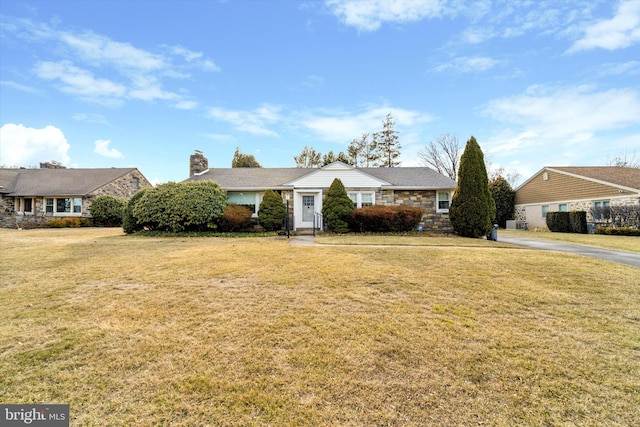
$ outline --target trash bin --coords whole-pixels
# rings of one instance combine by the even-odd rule
[[[489,235],[487,235],[487,239],[489,240],[496,241],[498,240],[498,224],[494,224],[492,229]]]

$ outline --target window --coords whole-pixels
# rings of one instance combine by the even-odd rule
[[[375,192],[349,192],[348,195],[354,204],[354,208],[359,208],[369,206],[373,206],[375,203]]]
[[[33,199],[31,198],[15,198],[15,211],[19,213],[33,213]]]
[[[566,212],[568,211],[568,207],[567,204],[559,204],[559,211],[562,212]]]
[[[61,214],[80,215],[82,212],[82,198],[78,197],[74,198],[66,198],[45,198],[45,213],[50,214]]]
[[[547,205],[543,205],[541,208],[542,218],[545,219],[546,219],[547,214],[549,210],[549,206]]]
[[[257,215],[257,211],[261,200],[260,194],[256,193],[243,193],[240,192],[236,193],[228,193],[227,198],[227,204],[234,204],[246,207],[255,215]]]
[[[450,192],[438,192],[437,195],[437,211],[444,212],[448,212],[450,205]]]
[[[132,182],[131,180],[132,189],[135,190],[133,191],[138,190],[139,186],[139,178],[137,177],[132,177]]]
[[[598,201],[594,203],[593,215],[595,220],[606,220],[610,219],[611,215],[610,205],[610,201]]]

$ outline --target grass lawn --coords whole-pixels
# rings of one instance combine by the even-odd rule
[[[640,425],[640,269],[584,257],[490,246],[462,247],[458,244],[445,247],[290,246],[286,238],[177,238],[124,236],[119,229],[0,230],[0,403],[70,403],[72,425],[272,426],[343,425]]]

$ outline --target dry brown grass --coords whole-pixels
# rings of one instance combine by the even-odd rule
[[[297,247],[280,238],[144,238],[123,236],[117,229],[0,231],[0,401],[4,403],[71,403],[72,425],[481,425],[640,425],[640,281],[637,268],[582,257],[505,248],[371,247]]]

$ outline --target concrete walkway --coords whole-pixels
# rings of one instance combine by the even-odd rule
[[[506,236],[498,234],[498,241],[511,244],[535,249],[569,253],[625,264],[637,267],[640,267],[640,254],[593,247],[581,245],[564,243],[555,241],[523,237]]]
[[[534,249],[569,253],[596,258],[619,263],[633,266],[640,267],[640,254],[612,250],[559,242],[555,241],[531,238],[508,236],[498,234],[498,241],[501,242],[529,248]],[[317,246],[312,235],[293,236],[290,240],[290,244],[302,246]]]

